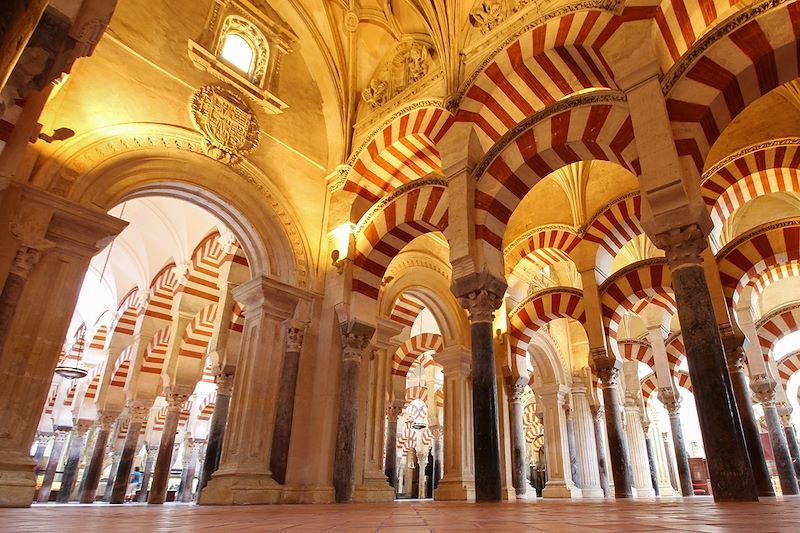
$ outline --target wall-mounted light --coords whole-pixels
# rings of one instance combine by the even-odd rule
[[[344,259],[347,258],[350,246],[351,237],[353,233],[355,226],[352,222],[347,221],[331,231],[330,235],[332,239],[332,248],[331,255],[332,265],[336,268],[338,273],[342,273],[344,265]]]

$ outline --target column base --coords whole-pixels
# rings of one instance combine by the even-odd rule
[[[515,501],[517,498],[515,489],[512,487],[502,487],[502,501]]]
[[[674,489],[671,485],[666,484],[659,486],[659,492],[661,497],[667,497],[680,496],[680,493]]]
[[[434,491],[434,500],[439,501],[475,501],[474,479],[457,479],[446,476],[439,481],[438,487]]]
[[[368,503],[391,502],[395,500],[395,493],[393,488],[388,485],[388,482],[384,482],[382,485],[378,483],[372,483],[357,485],[354,490],[352,501],[359,503]]]
[[[542,492],[543,498],[558,498],[581,499],[582,495],[581,490],[572,484],[568,485],[562,481],[560,482],[548,482]]]
[[[30,507],[35,494],[36,478],[34,471],[35,465],[31,457],[26,456],[15,460],[7,454],[4,461],[0,466],[0,507]]]
[[[637,488],[633,487],[632,490],[634,498],[656,498],[655,490],[652,488]]]
[[[289,504],[334,503],[335,499],[335,495],[333,486],[307,486],[300,485],[296,486],[283,486],[281,502]]]
[[[580,489],[581,491],[582,498],[586,499],[587,498],[600,498],[600,499],[604,498],[604,493],[601,487],[597,486],[598,487],[585,487]]]
[[[273,504],[281,503],[284,488],[275,481],[269,474],[224,474],[212,478],[202,492],[198,503],[202,505],[240,505]]]

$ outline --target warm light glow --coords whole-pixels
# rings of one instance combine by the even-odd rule
[[[233,33],[226,36],[220,53],[221,57],[232,65],[245,73],[250,74],[254,54],[252,46],[241,36]]]
[[[340,259],[347,257],[349,249],[350,238],[356,225],[349,221],[340,225],[331,232],[331,236],[333,239],[333,246],[332,250],[338,250]]]

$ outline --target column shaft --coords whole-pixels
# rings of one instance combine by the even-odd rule
[[[655,495],[651,480],[649,463],[639,407],[629,396],[626,401],[625,409],[626,419],[626,428],[631,458],[631,468],[637,496],[642,497],[650,497]]]
[[[98,433],[90,462],[85,475],[85,480],[83,489],[80,499],[80,503],[93,503],[96,497],[96,493],[102,472],[109,437],[111,430],[110,425],[102,426]]]
[[[492,326],[491,322],[483,322],[473,321],[471,325],[472,347],[472,386],[475,484],[475,496],[477,501],[502,501],[502,486],[499,439],[495,359]]]
[[[785,425],[784,429],[796,475],[800,478],[800,448],[798,445],[797,437],[793,425]]]
[[[147,455],[145,465],[141,480],[141,486],[136,498],[137,502],[143,503],[147,502],[148,488],[158,448],[153,446],[147,446]]]
[[[772,447],[779,478],[781,489],[784,495],[793,495],[798,494],[798,482],[784,431],[781,424],[780,417],[774,402],[763,402],[764,414]]]
[[[181,406],[186,400],[186,396],[170,394],[167,399],[169,403],[164,422],[164,427],[159,446],[149,494],[147,500],[148,504],[163,504],[166,499],[172,462],[172,457],[179,420]]]
[[[133,463],[137,450],[140,434],[142,424],[146,415],[146,408],[141,408],[145,410],[144,414],[138,412],[132,413],[121,455],[119,462],[111,496],[109,503],[114,504],[120,504],[124,503],[130,482]]]
[[[402,406],[391,405],[386,407],[387,425],[385,448],[385,457],[384,472],[391,487],[397,489],[397,432],[398,418],[402,410]]]
[[[109,502],[111,498],[114,482],[118,470],[119,462],[121,455],[120,451],[113,451],[112,454],[111,463],[107,480],[104,490],[104,494],[103,499],[104,502]]]
[[[606,452],[605,449],[605,436],[603,430],[603,421],[604,417],[603,410],[595,406],[592,406],[592,419],[596,449],[598,471],[600,482],[604,497],[610,497],[610,489],[608,477]]]
[[[512,481],[515,491],[518,496],[522,496],[526,494],[527,485],[525,471],[525,440],[523,424],[523,416],[522,395],[524,391],[524,385],[519,384],[515,384],[509,394],[509,408],[511,434]]]
[[[37,501],[41,503],[45,503],[49,501],[52,486],[60,461],[64,445],[69,434],[66,430],[56,430],[53,444],[48,461],[41,488],[39,490]]]
[[[361,359],[360,350],[357,355],[344,359],[341,372],[338,422],[333,480],[336,502],[350,502],[353,497],[355,460],[358,388]],[[366,339],[361,339],[362,351],[366,344]]]
[[[614,483],[614,493],[616,498],[631,498],[633,482],[630,454],[622,418],[622,414],[619,390],[617,384],[619,369],[613,368],[599,371],[601,380],[604,403],[604,408],[612,475]]]
[[[216,377],[217,385],[217,395],[210,426],[202,474],[200,482],[198,485],[198,491],[201,492],[211,478],[213,473],[218,469],[220,461],[225,429],[228,417],[233,381],[233,375],[221,374]]]
[[[284,484],[286,480],[286,473],[294,409],[294,403],[303,333],[302,329],[290,325],[287,329],[287,341],[279,385],[276,417],[272,441],[272,447],[270,461],[270,468],[273,477],[279,484]]]
[[[59,503],[68,503],[75,484],[84,443],[84,435],[87,428],[76,429],[71,434],[67,457],[64,468],[61,485],[59,491],[56,501]]]
[[[573,389],[572,400],[572,410],[576,449],[582,492],[582,497],[602,497],[604,493],[601,486],[599,471],[599,459],[597,453],[598,447],[596,442],[595,429],[592,419],[593,419],[586,396],[586,387],[576,385]]]
[[[681,421],[677,410],[673,412],[670,412],[669,416],[676,462],[681,493],[684,496],[690,496],[694,495],[690,468],[689,469],[688,454],[685,445]]]
[[[656,496],[660,495],[658,480],[656,471],[656,467],[654,449],[652,439],[649,434],[650,433],[645,432],[645,442],[650,471],[651,483]]]

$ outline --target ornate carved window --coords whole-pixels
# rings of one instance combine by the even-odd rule
[[[253,61],[255,54],[252,45],[244,38],[239,34],[231,32],[225,35],[219,55],[220,57],[249,76],[252,76],[254,69]]]

